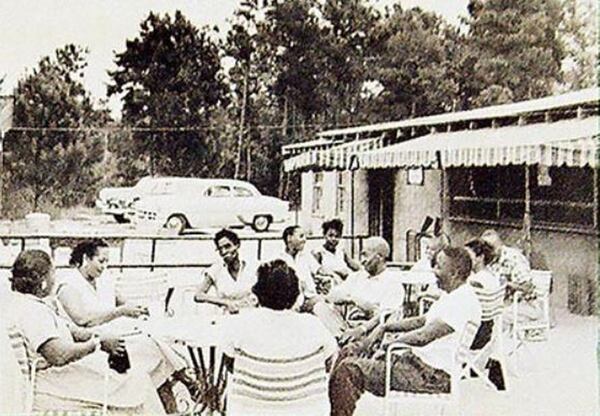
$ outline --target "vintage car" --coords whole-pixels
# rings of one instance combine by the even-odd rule
[[[277,198],[263,195],[251,184],[244,181],[228,179],[210,179],[173,177],[162,179],[151,194],[143,196],[133,204],[135,212],[131,220],[137,223],[153,222],[167,228],[174,229],[180,233],[190,228],[232,227],[249,225],[257,232],[267,231],[271,224],[285,222],[290,218],[289,203]]]
[[[118,223],[123,223],[128,222],[128,215],[130,212],[132,203],[143,195],[147,194],[151,192],[156,183],[156,178],[148,176],[142,178],[132,187],[108,187],[100,189],[96,203],[96,207],[100,209],[103,214],[112,215]]]

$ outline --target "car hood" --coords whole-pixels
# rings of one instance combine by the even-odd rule
[[[103,200],[114,199],[126,199],[130,196],[132,191],[133,191],[133,187],[108,187],[100,190],[99,194],[99,198]]]

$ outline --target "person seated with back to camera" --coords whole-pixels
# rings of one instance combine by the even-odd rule
[[[434,270],[438,285],[443,293],[424,316],[406,318],[399,320],[389,319],[381,324],[377,319],[373,319],[366,324],[364,333],[340,351],[331,374],[329,392],[333,416],[349,416],[353,414],[358,400],[365,390],[382,397],[385,390],[385,351],[390,343],[399,342],[415,348],[393,357],[391,373],[391,385],[393,390],[421,393],[441,393],[450,391],[450,375],[454,368],[454,357],[460,345],[461,338],[469,322],[478,326],[481,318],[481,308],[473,287],[466,282],[471,272],[471,263],[470,256],[464,248],[446,247],[437,254]],[[383,336],[391,333],[390,337]]]
[[[68,410],[99,409],[107,401],[108,408],[117,412],[152,414],[164,414],[164,410],[147,371],[142,368],[132,368],[123,375],[109,369],[108,356],[102,353],[122,354],[125,348],[124,340],[105,334],[97,334],[88,329],[79,327],[59,314],[57,303],[53,296],[55,289],[55,272],[49,255],[42,250],[25,250],[19,254],[13,265],[11,281],[14,297],[11,303],[11,312],[12,325],[24,336],[29,357],[41,358],[36,375],[34,397],[34,410]],[[107,383],[107,394],[105,398],[103,383]]]
[[[98,331],[110,334],[122,332],[125,327],[130,331],[135,329],[138,325],[135,319],[149,314],[145,307],[128,303],[118,292],[112,300],[102,298],[98,292],[97,282],[102,276],[108,262],[108,244],[100,238],[81,242],[73,249],[70,260],[72,271],[62,271],[56,291],[58,300],[61,306],[61,312],[74,323],[79,326],[94,328]],[[176,406],[172,386],[175,381],[183,382],[193,396],[198,393],[196,384],[185,372],[187,365],[185,359],[168,345],[161,341],[142,333],[127,337],[126,344],[132,367],[140,366],[148,371],[168,412],[176,411]]]
[[[302,312],[312,313],[318,317],[334,336],[339,336],[345,328],[346,324],[339,314],[328,304],[324,300],[323,296],[318,293],[315,281],[321,279],[318,275],[325,274],[315,258],[311,253],[305,250],[306,240],[306,236],[304,230],[299,226],[296,225],[285,228],[282,234],[282,238],[285,246],[284,250],[271,259],[280,259],[284,261],[294,270],[299,282],[300,288],[300,292],[295,309]]]
[[[478,237],[467,242],[465,246],[471,257],[472,263],[472,272],[467,281],[478,291],[490,295],[498,291],[506,282],[500,277],[491,271],[488,266],[494,260],[493,247],[489,244]],[[494,322],[493,320],[482,320],[471,346],[471,350],[480,350],[486,346],[491,339]],[[488,376],[490,380],[499,390],[505,390],[505,386],[503,372],[499,361],[490,358],[488,362],[483,364],[489,369]]]
[[[239,350],[258,357],[262,360],[295,360],[320,352],[324,360],[331,362],[337,350],[337,342],[320,320],[312,314],[298,312],[294,308],[301,293],[299,282],[294,269],[283,260],[277,259],[259,265],[257,273],[257,280],[252,290],[258,301],[258,308],[246,308],[224,321],[224,352],[229,358],[234,358]],[[325,391],[324,403],[327,407],[319,410],[312,409],[310,414],[330,414]],[[247,410],[241,413],[237,410],[235,403],[228,402],[228,414],[247,414]],[[305,386],[300,385],[288,392],[292,396],[306,391]],[[272,414],[293,414],[285,412],[285,407],[280,407],[278,412],[274,409]],[[281,374],[281,377],[297,377],[299,374]],[[256,394],[262,394],[267,392],[257,390]],[[253,386],[247,386],[252,390]]]
[[[194,297],[195,302],[212,304],[222,307],[229,313],[236,313],[242,308],[256,305],[256,299],[252,292],[252,288],[256,281],[256,273],[257,267],[256,263],[240,257],[239,251],[240,247],[240,239],[236,233],[227,229],[223,229],[215,234],[214,242],[220,257],[221,261],[215,263],[205,271],[201,282]],[[216,291],[214,295],[208,293],[212,289]]]
[[[340,239],[343,233],[343,223],[338,218],[323,222],[322,228],[325,239],[324,243],[311,252],[321,266],[322,274],[317,274],[317,291],[322,294],[327,294],[331,288],[347,278],[350,273],[360,270],[360,263],[353,259],[340,244]]]

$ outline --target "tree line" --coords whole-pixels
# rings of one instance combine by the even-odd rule
[[[21,216],[24,212],[92,203],[100,186],[130,184],[147,174],[210,177],[233,177],[253,181],[264,193],[293,198],[291,189],[281,177],[281,145],[313,138],[316,132],[328,128],[401,119],[540,97],[556,92],[597,85],[596,8],[580,6],[577,0],[472,0],[459,27],[451,24],[440,16],[417,8],[406,9],[397,4],[380,12],[367,0],[243,0],[230,19],[230,28],[224,35],[215,28],[195,26],[183,13],[167,14],[150,13],[140,24],[139,31],[114,57],[117,68],[109,73],[108,97],[121,96],[123,105],[121,120],[112,120],[104,102],[97,105],[81,82],[88,51],[80,45],[66,45],[44,59],[15,87],[14,127],[6,134],[4,150],[4,216]]]

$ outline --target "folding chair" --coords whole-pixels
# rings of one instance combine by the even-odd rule
[[[115,286],[117,291],[126,301],[148,307],[151,314],[154,313],[159,315],[164,315],[166,311],[166,300],[169,283],[167,276],[164,272],[151,272],[149,273],[140,273],[122,274],[118,276]]]
[[[550,333],[550,289],[552,281],[552,271],[531,270],[531,279],[535,289],[535,298],[534,302],[538,303],[541,308],[541,316],[533,318],[524,317],[521,311],[528,301],[522,299],[522,295],[519,291],[514,294],[512,305],[512,329],[511,333],[513,345],[511,352],[515,358],[515,371],[518,367],[517,356],[517,349],[533,339],[526,334],[531,331],[537,331],[543,334],[534,340],[539,341],[548,341]]]
[[[459,384],[461,379],[462,368],[475,335],[478,327],[474,322],[468,322],[460,338],[459,348],[454,357],[454,366],[450,376],[450,380],[451,384],[449,393],[418,393],[399,391],[391,389],[392,364],[392,357],[403,354],[419,347],[414,347],[401,343],[393,343],[388,346],[386,354],[385,394],[384,396],[385,416],[389,415],[391,411],[391,404],[395,402],[409,405],[418,403],[430,405],[435,404],[440,406],[440,414],[444,414],[446,409],[450,408],[452,413],[458,409],[460,394]]]
[[[330,409],[328,394],[328,379],[326,374],[324,348],[320,347],[307,355],[285,358],[280,358],[259,356],[240,349],[236,349],[234,360],[234,369],[229,382],[227,398],[227,415],[310,415],[314,416],[329,415]]]
[[[462,376],[468,377],[471,369],[489,386],[496,390],[496,387],[489,379],[484,370],[486,363],[492,356],[500,363],[504,377],[505,387],[507,390],[506,364],[506,360],[503,343],[503,314],[504,300],[506,292],[506,283],[495,291],[486,291],[480,288],[475,288],[475,292],[480,302],[482,310],[482,321],[493,321],[493,326],[490,339],[480,350],[473,350],[469,349],[465,351],[465,365],[462,371]]]
[[[30,355],[26,340],[19,329],[15,326],[11,324],[7,329],[11,347],[18,362],[25,388],[24,393],[24,412],[28,415],[34,414],[33,408],[34,404],[35,389],[37,372],[38,368],[47,365],[46,361],[40,357],[34,357]],[[102,416],[106,416],[108,412],[108,368],[103,377],[103,391]]]

